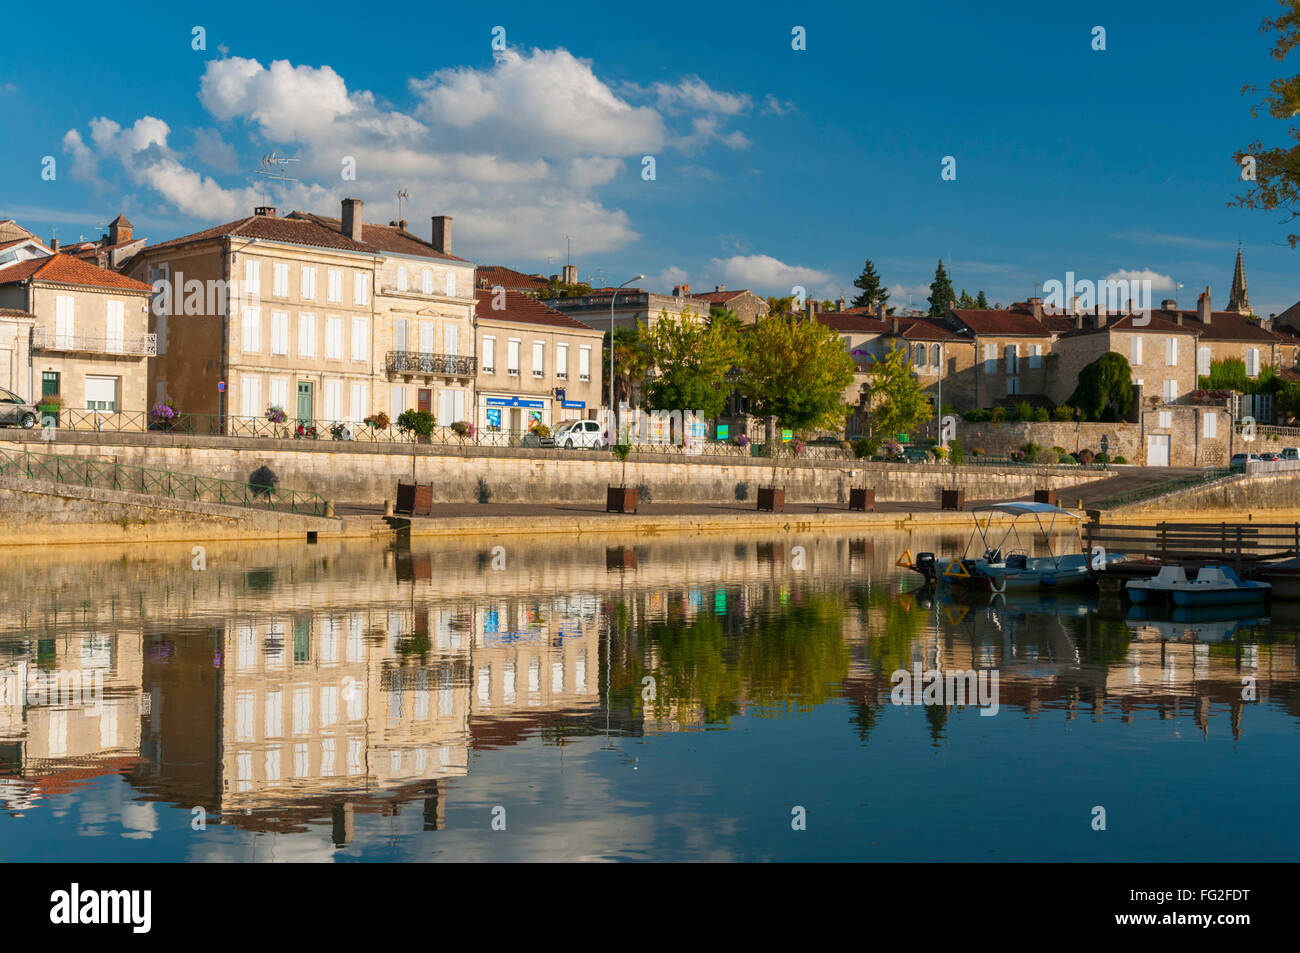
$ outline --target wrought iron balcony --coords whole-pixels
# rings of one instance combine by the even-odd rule
[[[46,328],[38,328],[33,331],[33,348],[37,350],[113,354],[132,356],[156,356],[156,334],[114,336],[81,332],[64,333]]]
[[[464,378],[472,377],[476,374],[477,360],[474,356],[453,355],[404,350],[388,352],[386,356],[386,370],[391,375],[411,375],[442,376]]]

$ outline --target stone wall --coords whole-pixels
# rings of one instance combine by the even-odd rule
[[[498,449],[481,456],[457,456],[422,448],[413,455],[411,446],[386,446],[346,449],[327,443],[267,440],[237,441],[248,449],[201,445],[201,438],[186,446],[128,443],[56,441],[50,444],[0,444],[12,450],[61,453],[246,482],[252,471],[265,464],[277,474],[280,488],[317,492],[331,501],[376,503],[394,498],[398,481],[433,483],[438,502],[555,503],[604,503],[607,485],[621,483],[621,465],[604,451],[545,452]],[[882,464],[853,461],[818,463],[800,461],[781,465],[777,478],[791,502],[846,502],[850,485],[874,486],[879,501],[936,501],[941,489],[963,488],[971,500],[1028,498],[1036,488],[1062,488],[1106,476],[1069,467],[1057,468]],[[756,499],[757,487],[771,484],[773,466],[759,459],[739,458],[734,462],[672,462],[636,454],[627,462],[626,481],[648,490],[648,502],[730,502]]]

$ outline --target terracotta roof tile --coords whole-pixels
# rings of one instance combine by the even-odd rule
[[[845,332],[888,334],[892,329],[891,319],[878,319],[869,309],[857,308],[841,311],[827,311],[817,312],[815,316],[819,322],[838,331]]]
[[[24,261],[0,269],[0,285],[31,279],[38,281],[87,286],[110,287],[133,291],[152,291],[150,285],[68,255],[57,253],[47,257]]]
[[[1211,312],[1211,320],[1209,325],[1205,325],[1198,319],[1196,310],[1181,309],[1176,311],[1153,310],[1152,315],[1160,315],[1169,320],[1175,320],[1180,313],[1184,316],[1184,325],[1196,329],[1206,340],[1241,340],[1270,341],[1274,339],[1273,334],[1259,324],[1236,312]]]
[[[0,308],[0,317],[11,318],[15,318],[34,319],[34,315],[28,312],[18,309]]]
[[[548,280],[539,274],[528,274],[501,265],[478,265],[476,269],[475,280],[479,288],[491,288],[499,285],[510,290],[538,290],[548,285]]]
[[[339,232],[319,224],[307,218],[284,218],[254,215],[150,246],[147,251],[229,236],[256,238],[293,244],[367,253],[374,252],[370,247],[353,241]]]
[[[421,239],[398,226],[362,222],[362,242],[371,249],[393,253],[411,255],[449,261],[466,262],[463,258],[438,251],[431,243]],[[286,217],[285,221],[310,221],[337,234],[342,239],[341,219],[294,211]]]
[[[489,289],[476,289],[477,305],[476,314],[479,321],[497,320],[592,331],[590,326],[548,306],[529,295],[509,290],[505,291],[505,310],[494,310],[492,306],[496,293]]]
[[[1104,327],[1087,326],[1088,316],[1084,315],[1085,325],[1082,329],[1072,330],[1061,337],[1071,337],[1108,331],[1136,331],[1194,335],[1199,334],[1199,328],[1186,324],[1180,325],[1156,310],[1150,314],[1148,323],[1139,325],[1134,323],[1139,316],[1135,314],[1127,314],[1118,318],[1111,317]]]
[[[1038,336],[1049,336],[1053,333],[1044,324],[1027,311],[1015,309],[992,310],[962,309],[952,309],[952,313],[965,325],[978,335],[1031,337]]]

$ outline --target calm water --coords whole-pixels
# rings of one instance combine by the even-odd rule
[[[917,577],[893,566],[904,547],[952,552],[965,538],[881,533],[863,537],[525,542],[426,543],[399,552],[382,543],[207,546],[203,569],[189,547],[71,549],[0,556],[0,860],[386,861],[451,860],[1295,860],[1300,842],[1291,813],[1300,768],[1296,654],[1300,611],[1279,605],[1273,619],[1138,619],[1116,600],[1018,598],[957,604],[925,598]],[[914,667],[998,673],[996,715],[974,704],[893,705],[891,674]],[[1105,831],[1092,829],[1095,807],[1105,808]]]

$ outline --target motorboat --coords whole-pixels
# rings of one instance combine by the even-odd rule
[[[1240,579],[1230,566],[1204,566],[1194,579],[1188,579],[1182,565],[1163,566],[1154,578],[1129,581],[1126,589],[1132,601],[1139,604],[1158,601],[1169,600],[1178,606],[1200,606],[1239,604],[1265,600],[1271,592],[1272,586],[1266,582]]]
[[[1300,600],[1300,558],[1291,558],[1279,561],[1260,564],[1254,571],[1254,576],[1272,585],[1272,595],[1275,599]]]
[[[1127,558],[1122,554],[1098,552],[1092,560],[1082,552],[1057,554],[1053,548],[1053,535],[1058,520],[1072,521],[1073,536],[1079,537],[1080,517],[1052,504],[1026,501],[991,504],[974,508],[975,530],[967,544],[967,552],[978,535],[984,549],[978,558],[958,557],[951,559],[941,571],[933,553],[919,553],[915,562],[899,560],[901,564],[925,575],[928,581],[936,581],[961,589],[999,593],[1010,591],[1075,589],[1088,585],[1092,574]],[[1026,548],[1008,548],[1013,541],[1020,541],[1019,525],[1022,518],[1033,518],[1048,554],[1044,556],[1031,556]],[[993,517],[1010,515],[1011,521],[998,539],[993,529]]]

